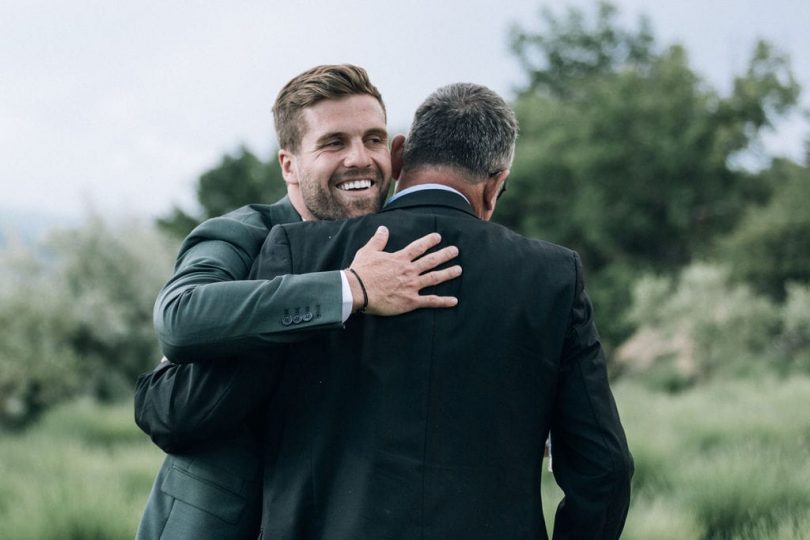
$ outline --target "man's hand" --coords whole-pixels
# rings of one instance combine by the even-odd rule
[[[427,251],[441,242],[441,236],[437,233],[432,233],[414,241],[400,251],[389,253],[383,251],[388,241],[389,233],[386,227],[380,226],[365,246],[358,250],[350,266],[358,275],[346,271],[354,301],[353,310],[361,309],[364,302],[363,291],[358,276],[366,290],[368,301],[366,313],[387,316],[403,314],[420,308],[446,308],[455,306],[458,302],[457,298],[432,295],[420,296],[419,291],[424,288],[442,283],[460,276],[462,271],[459,265],[440,270],[432,269],[458,256],[458,249],[454,246],[450,246],[424,256]]]

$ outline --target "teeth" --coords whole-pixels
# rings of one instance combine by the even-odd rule
[[[369,180],[353,180],[338,185],[337,188],[343,190],[353,190],[370,188],[373,183]]]

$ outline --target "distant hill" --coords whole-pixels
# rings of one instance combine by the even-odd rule
[[[79,222],[78,218],[73,218],[32,211],[13,209],[0,208],[0,248],[4,247],[13,241],[28,245],[32,245],[45,238],[50,231],[75,225]]]

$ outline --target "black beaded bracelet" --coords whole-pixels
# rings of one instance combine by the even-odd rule
[[[351,268],[347,268],[357,279],[363,294],[363,306],[359,310],[359,312],[364,313],[368,306],[368,296],[367,291],[362,280],[356,271]]]

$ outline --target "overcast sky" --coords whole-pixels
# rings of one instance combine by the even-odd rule
[[[278,90],[289,78],[316,64],[350,62],[365,66],[386,100],[391,131],[405,130],[418,103],[436,87],[456,81],[484,83],[508,98],[524,78],[508,47],[508,28],[516,22],[537,28],[539,7],[589,6],[591,1],[470,0],[389,2],[312,0],[161,1],[3,0],[0,4],[0,214],[33,211],[59,216],[81,216],[90,208],[105,214],[160,215],[176,203],[191,208],[196,177],[243,144],[267,159],[275,143],[270,108]],[[803,92],[803,107],[810,105],[810,3],[805,0],[686,0],[670,1],[618,0],[623,19],[633,24],[642,12],[649,16],[660,45],[679,41],[686,45],[692,64],[714,87],[727,92],[732,75],[743,71],[757,36],[768,39],[789,54]],[[767,140],[772,150],[800,159],[810,131],[807,120],[796,118]]]

